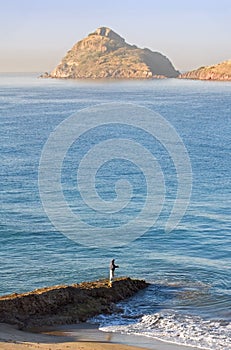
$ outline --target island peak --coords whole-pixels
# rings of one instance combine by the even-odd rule
[[[98,35],[104,37],[111,38],[109,39],[117,40],[125,42],[125,39],[123,38],[118,34],[110,28],[108,27],[98,27],[94,32],[89,34],[88,37],[94,35]]]
[[[77,42],[67,53],[58,66],[50,73],[46,73],[41,76],[44,78],[55,78],[78,79],[103,79],[107,78],[118,79],[139,79],[162,78],[176,78],[179,74],[167,57],[158,52],[154,52],[149,49],[143,49],[139,48],[135,45],[130,45],[118,34],[108,27],[99,27],[85,38]]]

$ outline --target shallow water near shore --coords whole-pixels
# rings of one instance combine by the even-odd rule
[[[37,79],[35,74],[22,75],[2,74],[0,78],[1,157],[1,197],[2,201],[0,254],[1,258],[0,273],[1,279],[0,294],[29,291],[36,288],[52,285],[67,284],[104,278],[108,275],[109,260],[114,257],[120,268],[115,273],[143,279],[151,283],[150,287],[130,300],[121,304],[122,313],[111,316],[101,316],[94,320],[105,331],[140,335],[210,349],[229,349],[230,336],[231,304],[230,288],[231,186],[231,117],[230,106],[231,84],[223,82],[179,81],[175,79],[151,81],[97,83]],[[192,167],[193,185],[190,204],[179,225],[169,234],[165,233],[164,226],[177,191],[176,171],[164,149],[157,142],[153,147],[153,151],[163,170],[166,187],[166,201],[158,221],[147,232],[123,247],[99,248],[89,248],[69,239],[53,226],[46,215],[39,196],[38,177],[39,162],[44,145],[50,134],[63,121],[76,111],[102,103],[127,102],[141,105],[161,114],[176,130],[182,139],[188,151]],[[137,198],[126,213],[126,220],[136,215],[136,203],[141,211],[145,193],[145,179],[131,164],[114,162],[98,173],[97,188],[103,199],[114,199],[114,185],[124,172],[131,178]],[[91,213],[86,207],[79,204],[80,198],[76,190],[76,165],[79,161],[76,152],[80,144],[75,145],[65,159],[62,178],[65,197],[74,212],[79,207],[86,221],[92,219]],[[125,220],[122,213],[110,221],[116,227]],[[92,140],[100,140],[99,129],[96,134],[91,134]],[[106,218],[102,217],[99,222],[107,227]],[[82,149],[86,149],[86,139],[82,139]],[[137,135],[144,145],[143,135]]]
[[[199,348],[184,346],[180,346],[173,343],[169,343],[159,340],[155,339],[155,340],[148,337],[133,335],[124,334],[112,332],[99,331],[95,325],[88,323],[81,323],[83,324],[74,325],[58,326],[55,330],[51,329],[47,329],[44,333],[50,335],[71,336],[73,340],[75,339],[80,342],[84,341],[105,343],[124,344],[154,350],[159,350],[157,349],[166,350],[196,350]]]

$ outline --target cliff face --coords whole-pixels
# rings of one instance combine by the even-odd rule
[[[179,75],[179,78],[183,79],[187,79],[208,80],[213,80],[230,81],[231,79],[231,60],[229,60],[224,62],[217,64],[213,66],[200,67],[200,68],[183,74]]]
[[[114,78],[119,79],[140,79],[172,77],[177,77],[179,74],[172,65],[168,58],[157,52],[153,52],[148,49],[142,49],[138,48],[134,45],[130,45],[121,37],[109,28],[101,27],[87,37],[75,44],[72,49],[68,51],[66,55],[61,62],[50,74],[46,73],[41,77],[60,78],[83,79],[89,78],[94,79]]]
[[[58,286],[41,289],[36,290],[32,292],[21,294],[16,294],[0,297],[0,322],[16,324],[21,328],[28,328],[36,326],[75,323],[84,321],[88,318],[101,313],[111,313],[114,309],[113,303],[118,302],[133,295],[138,291],[147,287],[148,285],[144,280],[135,280],[128,278],[121,278],[115,280],[112,287],[108,287],[108,280],[81,283],[68,286]]]

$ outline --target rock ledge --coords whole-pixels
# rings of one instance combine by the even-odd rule
[[[17,294],[17,293],[0,297],[0,322],[18,325],[22,329],[59,324],[68,324],[81,322],[85,321],[89,318],[101,313],[111,313],[116,310],[114,303],[118,302],[132,296],[137,292],[149,286],[144,280],[138,280],[125,277],[123,278],[117,278],[114,282],[112,287],[108,287],[108,280],[101,280],[93,282],[85,282],[79,284],[56,286],[35,290],[29,293]]]

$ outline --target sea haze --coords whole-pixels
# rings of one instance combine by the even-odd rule
[[[229,349],[230,336],[231,304],[230,288],[231,228],[231,84],[227,82],[210,82],[179,80],[175,79],[148,81],[98,82],[37,79],[37,74],[20,75],[2,74],[0,78],[1,162],[1,199],[0,294],[29,291],[33,289],[50,285],[67,284],[107,277],[109,261],[114,257],[120,266],[116,274],[146,279],[151,283],[150,287],[128,302],[120,304],[124,312],[115,316],[101,316],[94,321],[99,322],[102,330],[142,335],[210,349]],[[160,143],[154,140],[151,149],[163,171],[166,191],[163,209],[155,225],[136,239],[121,247],[101,248],[99,243],[95,248],[82,245],[68,238],[56,229],[47,216],[40,199],[38,181],[39,163],[43,148],[50,134],[70,115],[87,107],[110,102],[126,102],[143,106],[161,114],[176,130],[182,139],[190,157],[193,179],[191,199],[187,210],[179,225],[170,233],[165,232],[164,227],[177,193],[177,175],[171,157]],[[145,177],[137,166],[128,161],[113,160],[97,171],[96,190],[100,197],[107,201],[116,199],[115,186],[117,179],[129,181],[133,189],[132,201],[124,210],[110,216],[91,211],[82,200],[76,186],[77,167],[84,152],[89,150],[91,145],[104,140],[107,134],[115,138],[120,134],[120,130],[113,131],[110,126],[95,129],[71,145],[64,159],[61,179],[64,196],[73,213],[81,213],[83,221],[98,227],[118,227],[127,222],[141,211],[147,194]],[[128,130],[123,130],[126,136],[135,138],[145,146],[151,141],[137,131],[130,135]]]

